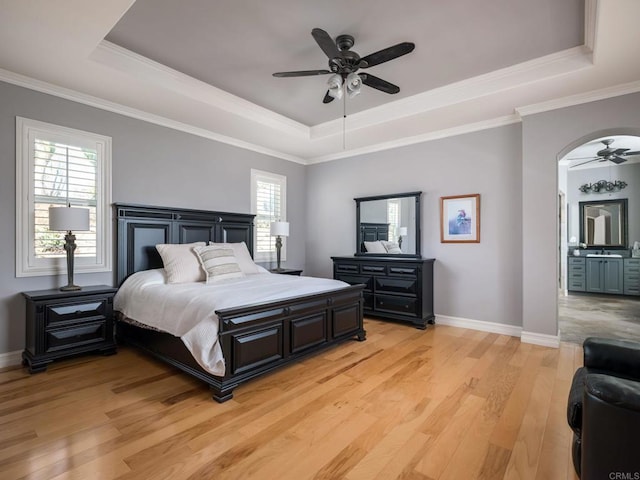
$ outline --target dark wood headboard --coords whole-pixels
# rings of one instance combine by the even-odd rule
[[[235,243],[244,241],[253,257],[254,214],[234,213],[116,203],[114,204],[117,236],[117,250],[116,285],[120,285],[126,277],[138,271],[162,267],[162,261],[155,247],[156,244],[166,243],[217,242]]]

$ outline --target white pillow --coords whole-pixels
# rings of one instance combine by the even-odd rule
[[[200,247],[195,247],[194,250],[200,261],[206,275],[206,284],[215,283],[229,279],[244,277],[244,273],[241,270],[235,256],[232,248],[224,248],[213,246],[204,246]]]
[[[388,252],[380,241],[376,241],[372,242],[365,241],[364,244],[367,252],[370,253],[380,253],[385,254]]]
[[[201,267],[199,259],[193,250],[194,247],[201,246],[205,246],[206,242],[197,242],[186,244],[157,244],[156,248],[162,259],[167,278],[167,283],[178,283],[199,282],[205,280],[205,275],[204,271]]]
[[[401,254],[402,252],[397,242],[385,241],[381,241],[381,242],[388,253],[393,254]]]
[[[233,243],[219,243],[209,242],[209,245],[221,248],[232,248],[237,261],[241,270],[245,275],[250,274],[261,273],[257,265],[254,263],[250,253],[245,242]]]

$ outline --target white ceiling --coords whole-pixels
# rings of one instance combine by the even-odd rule
[[[636,28],[640,7],[638,0],[583,0],[564,0],[459,0],[449,2],[418,0],[357,2],[282,0],[182,0],[111,0],[3,1],[0,21],[0,79],[300,163],[313,163],[418,142],[451,134],[517,122],[521,115],[640,90],[640,29]],[[355,37],[354,50],[363,56],[404,40],[417,43],[414,53],[368,69],[371,73],[400,86],[401,93],[391,96],[366,87],[360,95],[347,101],[347,119],[343,122],[341,101],[323,105],[326,77],[272,78],[274,71],[326,68],[326,58],[309,33],[313,27],[321,27],[333,36],[347,32]]]

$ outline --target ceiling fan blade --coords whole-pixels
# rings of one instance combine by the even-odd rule
[[[386,93],[391,94],[397,94],[401,89],[397,86],[370,74],[361,74],[360,76],[362,79],[363,84]]]
[[[640,151],[628,151],[623,154],[627,156],[634,155],[640,155]]]
[[[332,102],[334,99],[335,98],[329,95],[329,91],[327,91],[323,99],[323,103],[326,104]]]
[[[303,71],[299,71],[279,72],[273,73],[273,76],[278,78],[289,77],[293,77],[310,76],[327,74],[332,73],[328,70],[307,70]]]
[[[573,168],[590,163],[596,161],[603,161],[604,159],[599,158],[601,157],[598,157],[594,158],[585,162],[583,162],[573,165],[572,165],[568,168]]]
[[[619,156],[613,156],[607,159],[616,164],[620,164],[625,162],[628,160]]]
[[[629,150],[628,148],[619,148],[612,152],[613,155],[619,155],[623,154]]]
[[[340,56],[340,52],[337,47],[335,41],[331,38],[327,32],[319,28],[314,28],[311,33],[313,37],[319,46],[327,56],[330,59]]]
[[[595,156],[591,155],[593,156],[581,157],[577,157],[567,158],[568,161],[578,160],[591,159],[595,159],[593,160],[600,158],[600,157]]]
[[[410,42],[403,42],[371,54],[366,56],[361,59],[361,62],[366,62],[366,67],[362,63],[362,68],[368,68],[394,59],[407,54],[413,51],[415,47],[415,44]]]

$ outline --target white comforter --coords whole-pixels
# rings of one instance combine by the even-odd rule
[[[129,277],[118,291],[114,300],[114,308],[130,318],[146,325],[162,330],[180,338],[201,366],[214,375],[223,376],[225,372],[224,358],[218,340],[218,321],[215,311],[221,309],[271,301],[302,295],[344,288],[349,285],[338,280],[263,273],[247,275],[245,277],[208,285],[203,282],[179,284],[167,284],[163,269],[154,269],[135,273]]]

